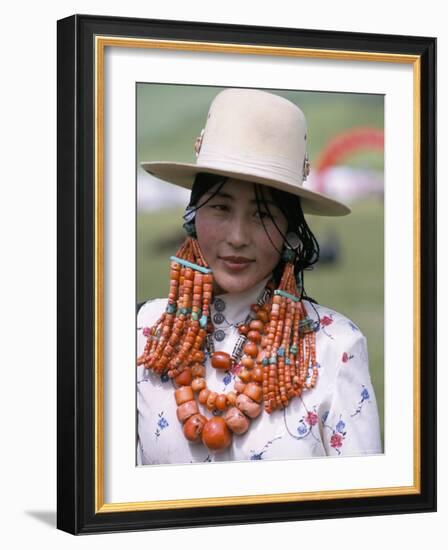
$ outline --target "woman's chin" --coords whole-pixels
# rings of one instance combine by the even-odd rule
[[[215,274],[215,294],[236,293],[240,293],[250,289],[258,283],[258,278],[254,277],[250,277],[239,275],[225,275]]]

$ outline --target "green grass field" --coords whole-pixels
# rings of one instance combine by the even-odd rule
[[[368,199],[353,205],[351,216],[333,219],[314,216],[308,216],[308,222],[322,247],[329,241],[339,243],[338,261],[330,264],[319,264],[305,274],[305,288],[308,294],[322,304],[340,312],[352,320],[367,337],[371,374],[379,407],[382,430],[384,423],[384,370],[383,366],[384,352],[384,259],[383,203],[376,199]],[[183,210],[162,210],[154,213],[139,212],[137,226],[137,290],[138,302],[149,298],[166,296],[168,291],[169,256],[174,253],[184,238],[181,228]]]

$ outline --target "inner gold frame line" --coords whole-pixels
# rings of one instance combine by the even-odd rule
[[[95,513],[102,513],[201,507],[214,506],[339,499],[417,494],[421,493],[421,459],[420,452],[421,436],[420,413],[421,408],[420,393],[420,321],[421,313],[420,276],[421,228],[420,211],[421,100],[420,96],[421,80],[421,56],[378,52],[367,52],[253,45],[154,39],[128,38],[113,36],[96,36],[94,41],[95,123],[95,203],[94,207],[95,247],[95,287],[94,354],[95,386],[94,390],[95,444],[94,476],[95,480]],[[413,68],[413,195],[414,202],[413,217],[414,258],[413,273],[414,322],[413,377],[414,385],[413,400],[413,430],[414,436],[413,457],[414,461],[413,484],[409,486],[359,489],[219,497],[118,503],[105,503],[104,498],[104,136],[104,100],[105,84],[104,61],[106,47],[134,48],[240,54],[336,60],[411,64]]]

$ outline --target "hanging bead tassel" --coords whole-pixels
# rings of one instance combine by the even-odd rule
[[[284,271],[279,285],[272,297],[269,315],[269,323],[266,328],[266,337],[262,342],[263,388],[263,395],[264,407],[267,413],[271,413],[275,410],[287,407],[292,398],[301,395],[302,391],[314,387],[318,375],[315,346],[315,333],[300,298],[295,276],[293,263],[289,261],[285,265]]]
[[[159,374],[165,373],[172,378],[176,378],[186,370],[194,360],[196,352],[202,350],[205,338],[212,294],[213,277],[194,237],[189,236],[171,259],[170,286],[166,311],[152,328],[143,353],[138,359],[137,363]],[[187,371],[182,378],[175,380],[183,385],[191,379]]]

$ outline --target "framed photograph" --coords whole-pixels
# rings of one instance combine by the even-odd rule
[[[436,40],[432,38],[76,15],[58,22],[58,528],[73,534],[299,520],[436,511],[436,223],[435,154]]]

